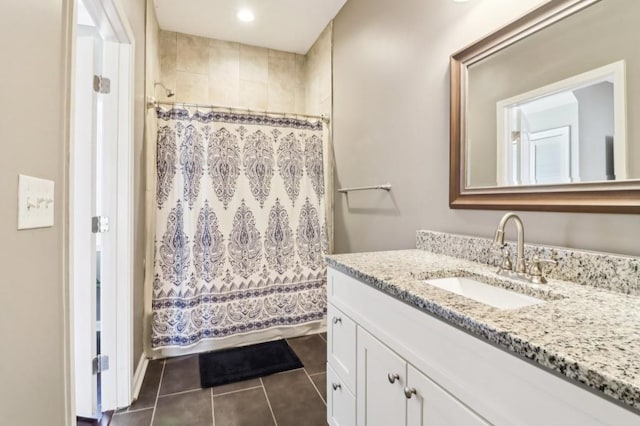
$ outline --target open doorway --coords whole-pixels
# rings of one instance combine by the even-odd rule
[[[116,0],[75,0],[74,41],[72,55],[72,131],[69,162],[70,295],[73,402],[76,417],[99,419],[103,413],[131,403],[132,354],[132,222],[132,170],[133,34]]]

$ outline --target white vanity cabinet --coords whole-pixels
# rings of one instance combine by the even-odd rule
[[[488,423],[474,413],[382,343],[359,327],[357,337],[358,368],[357,373],[357,387],[361,392],[357,402],[357,426],[384,426],[393,425],[424,426],[487,425]]]
[[[345,314],[329,303],[327,315],[327,408],[327,423],[332,426],[350,426],[355,425],[356,411],[355,391],[356,387],[356,323]]]
[[[328,268],[328,313],[327,422],[333,426],[391,426],[454,425],[469,426],[493,424],[500,425],[640,425],[640,416],[629,410],[486,342],[335,269]]]
[[[356,402],[354,394],[348,388],[345,383],[329,364],[327,367],[327,374],[326,378],[327,384],[327,423],[332,426],[348,426],[355,425],[356,413]]]
[[[405,394],[408,399],[407,404],[407,426],[480,426],[489,424],[475,413],[415,368],[410,363],[407,367],[407,385]]]
[[[329,303],[327,315],[327,327],[328,333],[327,348],[328,362],[341,378],[352,393],[355,393],[356,381],[356,323],[334,306]]]
[[[357,406],[357,426],[373,426],[406,425],[406,399],[403,393],[403,388],[406,384],[406,362],[383,344],[359,327],[357,335],[357,387],[358,391]]]

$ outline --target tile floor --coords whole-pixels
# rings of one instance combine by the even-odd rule
[[[205,389],[200,389],[198,355],[150,361],[138,400],[130,407],[115,414],[112,419],[111,426],[263,426],[304,426],[326,425],[326,333],[295,338],[286,340],[302,361],[304,368],[237,383]]]

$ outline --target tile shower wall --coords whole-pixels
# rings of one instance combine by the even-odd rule
[[[307,53],[306,57],[305,78],[305,89],[306,113],[317,115],[331,113],[332,103],[332,25],[330,22]]]
[[[305,93],[306,113],[314,115],[326,114],[332,117],[332,96],[333,92],[332,79],[332,37],[333,23],[330,22],[306,54],[305,71]],[[329,237],[329,252],[333,254],[334,248],[334,231],[333,220],[334,192],[330,190],[327,195],[326,214],[329,219],[327,223],[327,229]],[[334,188],[333,163],[333,154],[325,156],[324,166],[326,171],[325,178],[325,188]],[[333,149],[328,131],[324,133],[325,152],[332,153]],[[333,126],[332,120],[329,127]]]
[[[165,31],[160,31],[160,49],[161,81],[176,92],[175,100],[179,102],[210,104],[265,110],[301,113],[306,113],[305,93],[306,59],[303,55],[236,43]],[[157,90],[158,98],[166,101],[161,90]]]

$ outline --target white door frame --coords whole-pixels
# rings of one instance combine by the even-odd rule
[[[87,301],[96,301],[97,256],[96,236],[87,225],[89,218],[95,214],[96,200],[96,174],[95,169],[99,136],[96,131],[98,120],[98,95],[90,89],[99,59],[102,54],[102,42],[97,35],[96,28],[77,28],[74,84],[84,89],[75,91],[73,99],[76,107],[74,111],[74,136],[80,142],[73,145],[72,157],[74,161],[70,164],[71,190],[69,196],[72,222],[70,224],[70,258],[71,281],[76,283],[73,290],[74,344],[74,366],[76,394],[75,399],[77,416],[92,417],[97,409],[97,379],[91,372],[92,358],[96,355],[97,349],[96,333],[97,325],[96,320],[86,321],[87,318],[95,318],[94,304]]]
[[[115,370],[115,397],[103,402],[103,411],[130,405],[132,401],[133,353],[133,207],[133,165],[134,125],[133,116],[134,94],[134,35],[119,0],[83,0],[84,4],[96,20],[99,30],[105,39],[119,46],[118,75],[113,77],[117,82],[111,96],[118,96],[118,115],[107,125],[116,131],[112,132],[117,146],[117,201],[114,211],[116,253],[114,277],[116,284],[111,304],[116,311],[109,315],[115,325],[115,356],[110,359],[110,368]],[[67,130],[69,134],[67,150],[68,159],[67,170],[72,170],[74,138],[75,60],[76,20],[77,11],[74,0],[68,0],[67,21],[69,27],[69,49],[67,57],[67,67],[69,74],[68,87],[70,88]],[[72,256],[68,256],[66,275],[67,286],[64,293],[69,307],[67,334],[69,340],[67,385],[67,407],[70,421],[75,423],[74,307],[73,298],[74,292]],[[72,253],[72,239],[68,237],[73,234],[73,206],[67,196],[68,226],[66,241],[66,253]],[[73,189],[72,177],[67,173],[65,187],[67,194],[71,194]]]
[[[509,155],[509,137],[511,130],[510,119],[508,109],[523,102],[529,101],[552,94],[568,90],[573,90],[608,80],[614,84],[614,158],[616,180],[623,180],[628,178],[628,171],[627,114],[626,89],[626,64],[625,60],[621,60],[533,90],[507,99],[501,100],[496,103],[497,131],[497,186],[507,185],[509,180],[508,169],[505,161]]]

